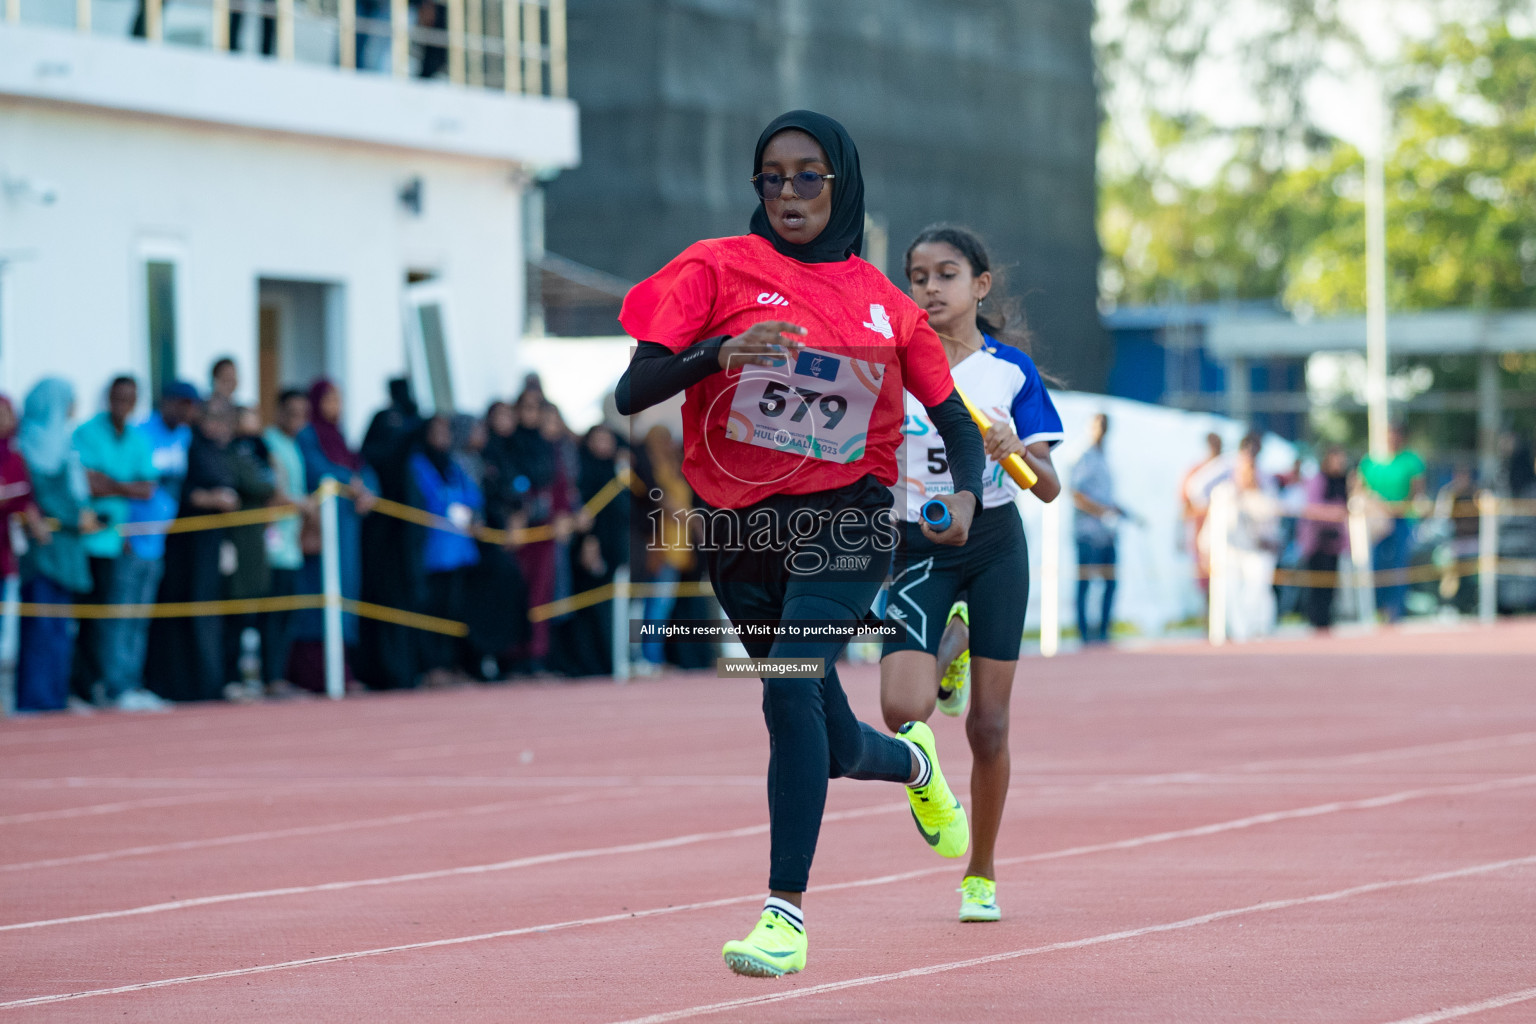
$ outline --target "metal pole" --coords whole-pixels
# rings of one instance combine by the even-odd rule
[[[211,46],[213,50],[219,52],[231,50],[231,41],[229,35],[229,0],[212,0],[211,7],[212,24],[211,29]],[[234,45],[238,47],[238,39]]]
[[[541,8],[538,3],[524,3],[522,7],[523,21],[522,31],[523,47],[523,86],[522,90],[526,95],[542,95],[542,55]]]
[[[503,63],[504,90],[509,93],[521,93],[521,26],[519,18],[519,3],[514,0],[502,0]]]
[[[549,0],[550,93],[552,97],[566,98],[568,90],[566,54],[567,47],[566,32],[566,7],[565,0]]]
[[[410,52],[409,25],[408,26],[409,10],[407,0],[391,0],[390,26],[391,32],[391,70],[394,77],[405,78],[409,76],[410,66],[409,56]]]
[[[1377,108],[1376,138],[1367,148],[1365,169],[1364,198],[1366,225],[1366,344],[1367,372],[1366,385],[1369,450],[1374,460],[1385,461],[1390,458],[1387,433],[1389,411],[1387,389],[1388,364],[1386,274],[1386,232],[1384,168],[1387,143],[1387,116],[1385,100],[1378,91],[1376,98]]]
[[[467,82],[472,86],[482,86],[484,81],[484,47],[483,0],[467,0],[466,14],[467,36],[467,55],[468,59]]]
[[[1233,508],[1228,484],[1222,484],[1212,492],[1208,513],[1210,574],[1209,587],[1208,640],[1214,646],[1225,645],[1228,635],[1228,599],[1230,560],[1229,530]]]
[[[356,46],[357,40],[356,7],[355,0],[338,0],[338,63],[341,68],[354,69],[357,65],[357,57]]]
[[[1503,418],[1502,393],[1497,353],[1485,351],[1479,354],[1477,391],[1478,397],[1478,473],[1483,481],[1492,481],[1499,472],[1498,435]]]
[[[1365,512],[1363,499],[1357,496],[1350,499],[1348,505],[1348,529],[1351,553],[1351,560],[1355,576],[1357,610],[1362,624],[1375,626],[1375,606],[1372,555],[1368,522]]]
[[[464,0],[447,0],[448,66],[449,80],[455,84],[464,85],[466,68],[465,59],[465,23]]]
[[[1043,657],[1054,657],[1059,653],[1061,632],[1060,608],[1061,604],[1061,537],[1062,505],[1066,500],[1067,487],[1063,480],[1062,492],[1057,501],[1046,503],[1042,508],[1041,531],[1041,623],[1040,649]]]
[[[332,699],[341,699],[345,691],[345,671],[339,541],[339,526],[337,506],[339,487],[333,479],[327,477],[322,482],[321,511],[321,549],[326,693]]]
[[[620,565],[615,572],[611,630],[613,677],[616,683],[626,683],[631,674],[629,654],[630,650],[629,627],[630,610],[629,603],[630,574],[628,565]]]
[[[277,56],[280,61],[292,62],[295,56],[294,13],[294,0],[277,0]]]
[[[1480,492],[1477,499],[1479,515],[1478,556],[1479,620],[1487,625],[1495,622],[1497,615],[1498,527],[1497,509],[1498,499],[1492,492],[1485,490]]]

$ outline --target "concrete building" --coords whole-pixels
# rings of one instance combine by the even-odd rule
[[[424,404],[472,409],[514,387],[515,350],[525,321],[525,197],[532,183],[578,160],[577,107],[565,97],[559,5],[498,4],[451,0],[447,31],[406,30],[405,21],[358,21],[352,0],[323,18],[279,0],[273,57],[227,52],[229,0],[207,6],[146,0],[147,39],[130,38],[135,7],[120,0],[12,0],[0,30],[0,388],[16,396],[47,373],[71,378],[88,415],[110,375],[126,371],[157,386],[179,376],[206,387],[211,361],[233,355],[242,372],[241,401],[268,403],[280,388],[326,374],[343,384],[353,431],[382,399],[386,378],[408,371]],[[246,16],[242,40],[254,50],[260,18]],[[445,64],[439,82],[413,77],[436,60]]]
[[[548,250],[627,281],[640,280],[696,239],[744,233],[756,200],[748,183],[753,145],[764,124],[783,111],[806,106],[835,116],[847,126],[861,149],[870,223],[866,256],[898,279],[904,247],[924,225],[945,220],[967,224],[984,233],[1028,315],[1041,363],[1077,389],[1102,389],[1109,366],[1109,348],[1096,311],[1095,157],[1098,122],[1089,0],[836,0],[571,0],[569,11],[571,91],[582,107],[582,166],[547,189]],[[615,304],[591,303],[568,322],[549,322],[561,334],[611,334]]]

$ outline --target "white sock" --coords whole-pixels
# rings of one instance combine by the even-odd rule
[[[931,780],[931,764],[925,752],[914,742],[904,737],[896,737],[909,747],[919,762],[919,772],[917,778],[907,784],[908,788],[917,789],[927,786]]]
[[[805,930],[803,911],[788,901],[774,896],[769,896],[765,901],[764,909],[773,911],[803,934]]]

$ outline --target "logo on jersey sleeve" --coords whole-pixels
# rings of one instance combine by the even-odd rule
[[[802,351],[797,358],[795,374],[809,376],[829,381],[836,381],[839,371],[841,360],[824,354]]]
[[[888,339],[892,339],[894,335],[888,315],[882,304],[870,304],[870,320],[864,323],[863,326],[882,335]]]
[[[790,302],[777,292],[761,292],[756,298],[756,302],[760,304],[778,306],[788,306]]]

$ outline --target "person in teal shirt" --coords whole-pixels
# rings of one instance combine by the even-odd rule
[[[1426,494],[1426,466],[1420,456],[1406,447],[1405,433],[1401,424],[1393,424],[1388,431],[1390,458],[1380,461],[1368,455],[1360,463],[1359,472],[1361,481],[1372,494],[1383,502],[1399,503],[1423,499]],[[1401,577],[1409,562],[1414,521],[1407,509],[1393,508],[1392,530],[1373,547],[1373,570],[1378,573],[1389,572]],[[1395,579],[1376,589],[1377,606],[1391,623],[1400,620],[1405,612],[1407,584]]]
[[[155,600],[161,572],[161,558],[144,556],[135,545],[125,543],[118,526],[137,520],[135,505],[153,500],[159,479],[148,437],[128,421],[138,401],[138,386],[132,376],[115,377],[108,389],[106,410],[75,429],[74,443],[86,472],[94,511],[103,528],[82,540],[91,563],[94,601],[109,604],[148,604]],[[149,620],[140,618],[82,621],[77,649],[75,678],[97,702],[132,711],[163,710],[167,705],[144,687],[142,678]]]

